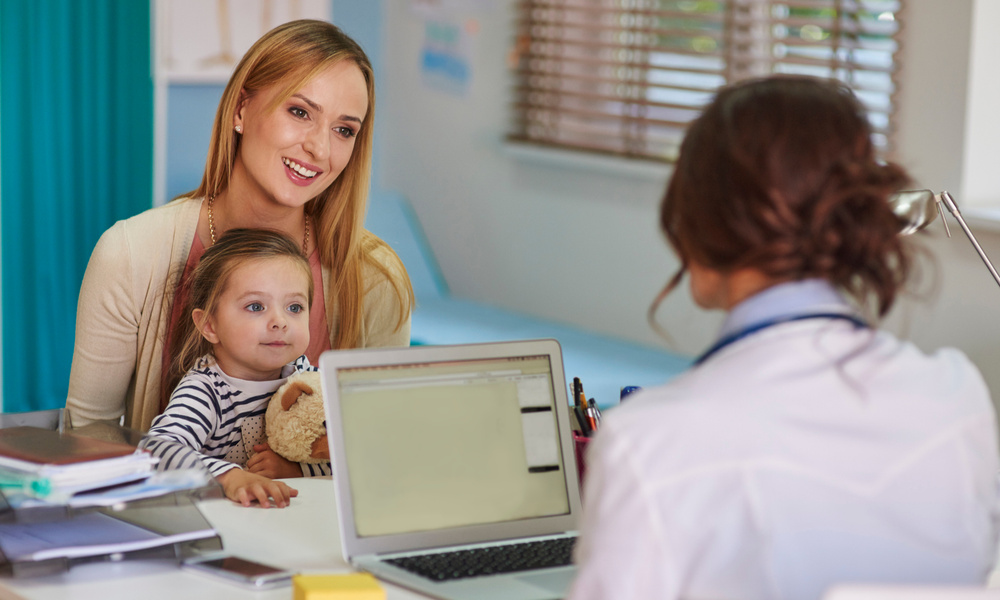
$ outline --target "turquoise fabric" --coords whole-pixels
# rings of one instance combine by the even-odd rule
[[[63,407],[65,400],[73,348],[76,300],[89,255],[100,234],[114,222],[152,206],[153,170],[153,84],[151,70],[150,3],[112,0],[0,0],[0,206],[2,265],[3,411],[8,412]]]

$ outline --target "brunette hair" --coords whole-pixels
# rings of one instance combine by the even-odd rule
[[[375,99],[374,75],[371,63],[360,45],[331,23],[318,20],[297,20],[280,25],[265,34],[250,48],[236,67],[223,93],[214,122],[204,175],[198,188],[188,195],[207,198],[217,195],[228,187],[241,138],[234,133],[232,124],[243,94],[248,97],[274,86],[281,87],[270,110],[275,109],[312,78],[326,69],[343,61],[353,62],[362,73],[367,86],[368,112],[357,132],[354,149],[344,170],[328,188],[306,204],[305,210],[316,225],[316,241],[322,265],[329,270],[328,293],[324,294],[332,348],[351,348],[360,344],[363,332],[362,317],[366,269],[373,268],[385,275],[399,299],[398,328],[406,322],[413,302],[412,287],[402,263],[388,245],[364,228],[371,169]],[[372,255],[378,251],[393,257],[395,264],[387,265]],[[339,319],[331,318],[339,310]]]
[[[651,317],[660,301],[678,285],[690,261],[722,273],[752,267],[777,280],[826,279],[856,299],[863,306],[873,299],[879,318],[888,313],[913,264],[910,250],[898,234],[901,225],[888,204],[888,197],[910,181],[903,167],[878,160],[871,138],[872,131],[863,107],[849,88],[835,81],[796,76],[774,76],[742,82],[723,88],[686,133],[673,174],[660,207],[660,225],[682,264],[651,307]]]
[[[176,337],[175,351],[164,379],[167,398],[187,371],[192,368],[200,357],[212,352],[212,346],[195,325],[192,314],[195,309],[202,309],[206,315],[213,315],[220,298],[225,291],[235,270],[248,262],[280,258],[290,259],[308,282],[307,300],[310,306],[314,291],[314,283],[310,266],[297,243],[283,233],[261,229],[232,229],[225,232],[214,245],[207,249],[186,283],[181,297],[186,298],[180,318],[173,333]]]

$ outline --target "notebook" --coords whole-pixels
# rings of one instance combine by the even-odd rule
[[[37,465],[63,465],[126,456],[135,453],[136,447],[124,443],[102,440],[74,434],[30,426],[17,426],[0,429],[0,456],[27,462]]]
[[[352,565],[385,580],[434,596],[452,600],[493,598],[535,600],[562,598],[575,572],[571,564],[501,574],[493,563],[494,545],[505,551],[542,546],[559,558],[570,554],[581,506],[568,413],[568,402],[560,345],[554,340],[528,340],[497,343],[328,351],[319,358],[344,559]],[[436,568],[443,555],[456,550],[462,551],[444,558],[457,564],[436,575],[415,574]]]
[[[156,461],[148,452],[138,451],[134,446],[121,442],[98,439],[72,433],[26,425],[0,428],[0,471],[12,486],[15,482],[24,489],[31,489],[41,496],[67,496],[80,492],[145,479],[151,475]],[[45,483],[37,488],[33,481]]]

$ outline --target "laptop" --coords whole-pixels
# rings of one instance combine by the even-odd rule
[[[452,600],[546,600],[564,597],[576,570],[569,562],[580,510],[579,488],[567,407],[568,401],[560,345],[553,339],[493,343],[327,351],[318,361],[326,400],[326,413],[343,554],[351,565],[385,580],[435,597]],[[535,565],[527,570],[506,570],[525,563]],[[496,554],[519,556],[497,560]]]

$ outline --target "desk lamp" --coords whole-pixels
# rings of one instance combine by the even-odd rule
[[[903,227],[900,232],[901,235],[909,235],[922,229],[932,222],[939,213],[947,235],[951,237],[944,211],[945,206],[958,222],[996,282],[1000,286],[1000,276],[968,226],[951,195],[946,190],[936,194],[929,190],[901,191],[892,196],[889,201],[894,213],[903,221]]]

